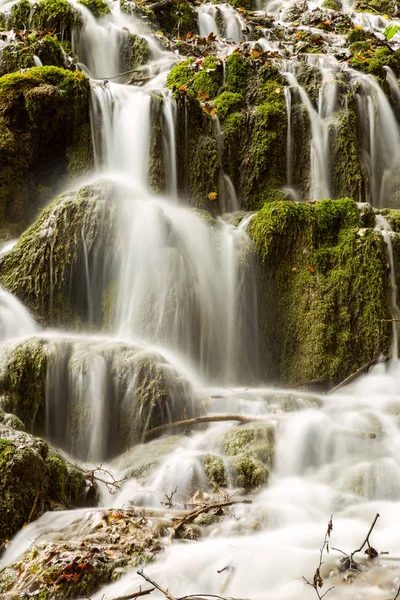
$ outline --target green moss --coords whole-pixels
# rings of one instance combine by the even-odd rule
[[[371,12],[375,14],[377,13],[391,15],[395,14],[396,8],[396,4],[395,0],[371,0],[365,1],[363,0],[356,3],[356,11],[361,12]]]
[[[41,31],[47,30],[57,32],[62,32],[67,29],[71,29],[78,18],[78,14],[66,0],[39,0],[31,16],[31,22],[32,28]]]
[[[253,0],[229,0],[229,4],[235,8],[240,8],[244,9],[248,11],[257,10],[258,6],[256,2]]]
[[[374,38],[373,34],[360,27],[353,27],[348,33],[346,37],[347,42],[351,44],[353,44],[356,42],[364,42],[368,40],[370,41]]]
[[[190,58],[186,60],[177,64],[172,68],[168,74],[167,79],[167,86],[171,89],[176,93],[180,90],[181,87],[189,87],[193,84],[194,72],[191,66],[193,63],[193,59]]]
[[[193,89],[196,95],[201,99],[212,98],[217,95],[222,82],[222,74],[216,59],[211,56],[204,58],[203,65],[203,69],[199,71],[195,72],[193,80]]]
[[[251,67],[249,61],[244,58],[241,54],[234,52],[226,59],[226,63],[225,90],[230,92],[237,93],[239,89],[241,93],[245,93],[248,85],[251,72]]]
[[[317,380],[327,382],[340,381],[373,358],[387,350],[389,343],[389,326],[383,321],[389,317],[389,286],[387,268],[386,248],[381,235],[373,230],[360,230],[361,222],[356,203],[349,199],[335,201],[325,200],[312,204],[295,204],[288,202],[275,202],[267,205],[250,221],[249,230],[258,254],[263,263],[259,272],[260,297],[262,297],[261,322],[262,335],[265,342],[265,366],[269,377],[293,383]]]
[[[275,431],[273,427],[261,427],[252,426],[248,427],[240,427],[229,430],[224,438],[223,445],[223,449],[226,456],[235,456],[244,455],[259,460],[270,468],[273,466],[275,454]]]
[[[79,0],[79,3],[85,6],[92,12],[95,17],[101,17],[106,15],[110,13],[110,8],[104,0]]]
[[[208,197],[210,193],[217,193],[220,167],[217,144],[215,138],[206,137],[202,137],[199,141],[190,171],[190,182],[193,202],[200,208],[206,207],[216,201],[210,201]]]
[[[38,56],[44,65],[52,65],[60,67],[65,67],[65,59],[61,44],[56,38],[50,35],[46,35],[39,39],[34,35],[28,37],[24,44],[18,39],[6,46],[0,55],[0,76],[8,73],[12,73],[21,69],[26,69],[34,66],[34,55]]]
[[[53,501],[66,503],[66,481],[68,474],[68,470],[66,465],[59,455],[51,451],[46,457],[45,462],[49,476],[49,485],[48,492],[49,496]]]
[[[191,32],[195,32],[197,29],[197,25],[196,14],[192,6],[188,0],[173,0],[158,17],[159,28],[165,32],[179,37],[179,35]]]
[[[238,93],[228,92],[226,91],[219,95],[214,101],[214,105],[217,110],[220,120],[226,120],[227,116],[241,108],[244,102],[242,94]]]
[[[257,488],[267,483],[269,474],[268,471],[262,462],[256,459],[246,456],[240,455],[234,457],[231,462],[231,477],[233,486],[242,488],[249,490]]]
[[[123,62],[124,68],[123,70],[133,70],[146,64],[149,60],[151,56],[151,52],[149,44],[147,40],[139,35],[130,33],[128,32],[121,45],[121,57]]]
[[[4,418],[3,419],[3,424],[14,429],[18,431],[25,431],[25,426],[23,422],[16,415],[10,414],[5,414]]]
[[[202,458],[203,467],[210,482],[212,486],[219,488],[220,487],[227,487],[227,477],[223,461],[220,457],[213,455],[207,455]]]
[[[355,42],[352,47],[353,55],[349,60],[349,64],[356,69],[375,76],[382,82],[386,82],[386,73],[385,66],[389,66],[394,72],[396,76],[400,76],[400,49],[393,52],[386,47],[377,47],[373,44],[369,44],[366,42]]]
[[[12,6],[11,11],[10,23],[8,24],[13,28],[19,30],[25,30],[30,28],[30,24],[32,5],[28,0],[20,0]]]
[[[18,416],[26,426],[29,431],[43,431],[45,422],[45,408],[44,404],[46,380],[47,358],[42,341],[34,339],[16,346],[7,362],[7,367],[2,384],[4,388],[8,390],[8,395],[2,400],[2,405],[5,410]]]
[[[350,97],[348,110],[336,114],[337,124],[334,130],[335,134],[331,142],[332,146],[331,152],[332,162],[331,183],[334,198],[345,197],[356,198],[360,198],[363,185],[363,179],[358,147],[357,128],[357,118],[355,109],[352,105],[352,100]]]
[[[336,11],[342,10],[341,9],[341,2],[338,0],[324,0],[322,4],[322,8],[329,9]]]
[[[381,214],[386,218],[394,232],[400,233],[400,210],[386,208],[386,209],[381,210],[380,213]]]

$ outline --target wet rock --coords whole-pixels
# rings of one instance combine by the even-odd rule
[[[0,594],[7,594],[11,597],[24,593],[46,600],[61,600],[65,598],[79,598],[95,593],[99,588],[117,579],[125,572],[153,560],[162,549],[159,535],[156,530],[140,513],[133,510],[98,510],[74,517],[73,522],[59,531],[52,533],[50,540],[44,532],[36,542],[34,547],[0,573]]]
[[[40,439],[8,427],[3,421],[0,425],[0,542],[10,538],[26,523],[36,519],[45,511],[59,508],[84,506],[88,503],[97,502],[96,495],[88,494],[90,486],[86,481],[83,473],[62,457],[46,443]]]

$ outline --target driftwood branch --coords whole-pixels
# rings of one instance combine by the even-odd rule
[[[261,420],[259,418],[235,414],[231,414],[229,415],[202,416],[162,425],[154,428],[145,433],[145,442],[168,431],[190,427],[198,424],[216,422],[233,421],[237,421],[241,423],[249,423]]]
[[[377,513],[362,544],[349,555],[345,553],[341,550],[337,548],[332,548],[332,549],[340,552],[345,555],[341,562],[341,570],[350,570],[359,571],[359,567],[355,561],[353,560],[353,556],[357,553],[362,551],[367,544],[368,548],[366,552],[371,560],[378,556],[378,552],[370,545],[369,539],[372,532],[380,515]]]

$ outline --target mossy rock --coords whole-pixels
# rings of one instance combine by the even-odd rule
[[[31,34],[22,45],[18,40],[12,42],[1,51],[0,58],[0,76],[20,70],[35,67],[34,56],[38,57],[44,65],[53,65],[59,67],[66,67],[66,62],[62,46],[55,36],[49,35],[39,38],[35,34]]]
[[[99,272],[96,276],[100,282],[104,267],[104,261],[93,262],[98,252],[102,257],[104,252],[100,250],[105,238],[113,239],[115,223],[115,207],[108,199],[111,192],[108,185],[100,183],[82,188],[77,192],[63,194],[55,199],[42,213],[38,220],[21,236],[17,244],[0,262],[0,282],[26,305],[40,322],[50,324],[62,324],[77,327],[88,319],[88,298],[81,294],[80,284],[85,271],[84,251],[88,253],[87,257],[93,268],[98,264]],[[97,305],[93,306],[95,322],[100,326],[103,320],[101,295],[96,299]],[[52,264],[52,272],[48,269]]]
[[[158,11],[154,18],[157,24],[159,29],[168,34],[180,37],[179,35],[197,31],[197,15],[191,3],[187,0],[173,0],[169,3],[160,11]]]
[[[86,511],[86,514],[77,516],[61,530],[54,531],[50,523],[49,532],[42,532],[39,539],[34,539],[32,546],[12,564],[6,566],[0,573],[0,593],[18,598],[28,593],[43,600],[59,600],[79,598],[94,594],[101,588],[118,579],[126,572],[153,561],[162,549],[162,543],[156,527],[144,522],[134,509],[104,510],[100,511]],[[80,534],[80,543],[76,544],[76,530],[78,526]],[[111,553],[109,543],[114,545]]]
[[[260,326],[263,348],[265,375],[269,380],[298,384],[313,381],[323,382],[327,385],[342,381],[361,366],[383,353],[387,353],[390,343],[390,326],[386,321],[390,316],[389,287],[386,246],[380,233],[365,226],[356,202],[349,199],[336,200],[324,200],[310,204],[296,204],[289,202],[276,202],[268,204],[251,220],[248,230],[259,258],[257,272],[260,307]],[[369,227],[373,224],[368,216]]]
[[[32,68],[23,73],[11,73],[0,78],[0,159],[2,166],[0,177],[0,220],[25,221],[31,217],[41,197],[39,189],[47,188],[52,191],[56,190],[68,171],[68,163],[73,163],[75,174],[85,172],[92,163],[91,142],[89,126],[89,81],[79,72],[75,72],[52,66]],[[81,144],[87,144],[89,163],[76,168],[75,151],[79,148],[82,157]]]
[[[269,472],[265,465],[259,460],[250,456],[241,454],[231,459],[229,472],[232,485],[235,487],[243,488],[248,491],[257,489],[264,485],[268,482]]]
[[[27,522],[38,518],[44,511],[57,505],[61,508],[84,506],[89,502],[97,499],[97,495],[87,496],[88,487],[83,474],[49,447],[46,442],[0,423],[0,542],[10,538]]]
[[[128,477],[136,479],[141,483],[146,482],[151,476],[162,461],[168,454],[176,449],[181,443],[179,436],[165,436],[160,439],[156,439],[145,444],[139,444],[130,449],[122,455],[116,458],[113,463],[117,469],[119,473],[122,473],[124,477]]]
[[[231,429],[226,433],[223,442],[223,451],[226,456],[235,456],[244,455],[255,458],[263,462],[267,467],[272,468],[274,463],[275,453],[275,429],[271,426],[245,426]]]
[[[32,338],[22,342],[11,342],[2,348],[0,367],[0,384],[5,393],[1,401],[1,408],[18,416],[25,424],[28,431],[38,435],[44,435],[68,453],[80,459],[104,460],[116,457],[135,444],[142,442],[145,431],[194,415],[193,392],[190,382],[158,353],[145,350],[141,347],[80,336],[76,339],[60,336],[56,339]],[[101,441],[87,434],[93,427],[93,393],[91,376],[100,360],[104,379],[99,382],[103,394],[104,414],[113,413],[113,420],[103,425]],[[137,476],[148,474],[157,460],[153,452],[153,457],[146,453],[146,461],[140,461],[130,472],[136,471]],[[138,459],[138,452],[133,451],[133,455]]]
[[[377,13],[390,16],[395,14],[397,6],[396,0],[368,0],[368,2],[362,0],[357,2],[356,3],[356,11],[361,12],[370,12],[375,14]]]
[[[127,32],[127,33],[120,45],[120,53],[122,62],[124,66],[122,70],[134,70],[145,65],[149,60],[151,56],[151,52],[149,44],[147,40],[139,35]]]
[[[228,482],[227,475],[225,468],[224,463],[221,457],[208,454],[210,455],[205,455],[202,459],[202,464],[205,472],[211,485],[215,488],[226,487]]]

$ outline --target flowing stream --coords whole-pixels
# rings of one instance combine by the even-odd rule
[[[120,441],[133,417],[125,400],[125,391],[138,385],[136,362],[156,353],[177,402],[182,390],[209,415],[233,413],[252,417],[275,432],[275,462],[267,487],[261,487],[250,505],[235,505],[234,516],[213,524],[208,537],[193,544],[174,542],[146,572],[176,597],[196,593],[265,600],[313,599],[315,592],[301,577],[312,579],[330,515],[335,515],[331,545],[349,553],[360,545],[377,511],[381,516],[374,532],[374,547],[390,553],[383,569],[371,569],[351,585],[341,585],[334,568],[340,553],[332,550],[323,568],[325,577],[332,573],[330,599],[383,600],[393,597],[400,581],[400,540],[398,522],[400,507],[400,370],[397,325],[393,323],[392,361],[374,366],[372,372],[349,387],[327,396],[273,388],[262,382],[258,364],[259,347],[252,245],[246,229],[253,214],[242,215],[237,226],[219,216],[212,228],[177,196],[176,105],[165,85],[166,74],[178,57],[164,50],[140,25],[113,4],[110,16],[96,21],[88,10],[74,2],[85,23],[73,43],[83,69],[90,78],[92,93],[92,123],[97,164],[96,178],[112,182],[118,207],[118,252],[111,258],[116,277],[116,310],[107,336],[41,330],[25,309],[11,294],[0,288],[0,339],[4,354],[23,336],[45,339],[55,357],[47,373],[47,438],[81,460],[107,460],[116,474],[128,473],[139,453],[150,456],[158,440],[124,453]],[[163,498],[177,488],[176,501],[185,503],[195,490],[209,486],[201,458],[208,453],[223,459],[221,441],[233,425],[220,422],[190,436],[178,435],[144,485],[130,478],[117,496],[102,495],[103,506],[124,507],[130,504],[159,507]],[[290,128],[293,105],[304,104],[311,123],[310,199],[331,196],[329,137],[335,129],[339,95],[335,60],[311,65],[323,75],[317,106],[299,82],[290,59],[281,67],[288,84],[286,96],[289,129],[287,137],[288,158],[296,147]],[[358,110],[367,117],[362,144],[371,179],[370,199],[384,207],[400,161],[399,127],[387,98],[374,79],[348,70],[349,81],[354,85]],[[35,540],[55,537],[86,511],[48,513],[22,530],[9,545],[0,565],[14,562]],[[128,30],[149,40],[152,56],[146,71],[154,75],[141,86],[129,85],[122,76],[119,49]],[[148,180],[152,124],[152,102],[155,96],[163,102],[166,195],[154,195]],[[238,14],[227,4],[204,4],[197,8],[202,36],[212,33],[239,42],[243,28]],[[96,600],[125,596],[138,590],[142,582],[134,570],[91,597]],[[381,219],[377,227],[387,244],[390,267],[393,318],[398,318],[397,295],[391,237],[387,222]],[[236,192],[230,178],[221,170],[220,187],[225,200],[220,212],[233,212],[239,207]],[[121,389],[114,385],[118,368],[114,355],[123,348],[126,370],[121,377]],[[222,135],[218,119],[214,119],[214,133],[221,153]],[[291,160],[287,167],[288,187],[295,185]],[[80,413],[78,427],[71,421],[78,405]],[[388,79],[397,94],[399,88],[388,71]],[[273,11],[289,5],[273,1]]]

